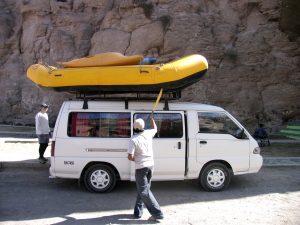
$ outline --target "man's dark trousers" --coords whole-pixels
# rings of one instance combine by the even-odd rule
[[[145,204],[146,207],[151,215],[158,219],[162,219],[163,218],[163,214],[158,203],[155,198],[150,189],[151,185],[151,181],[153,168],[151,166],[150,168],[146,167],[141,169],[136,169],[135,177],[136,179],[136,184],[138,193],[136,202],[134,210],[134,215],[137,217],[141,217],[143,212],[143,205]]]

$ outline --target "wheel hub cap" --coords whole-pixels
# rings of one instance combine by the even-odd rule
[[[215,169],[211,170],[208,174],[207,179],[208,184],[212,186],[213,187],[217,188],[223,185],[225,181],[225,175],[223,171],[219,169]]]
[[[221,179],[220,178],[218,175],[214,175],[213,177],[213,181],[216,182],[217,182]]]
[[[109,183],[110,179],[109,175],[106,171],[102,170],[95,170],[91,175],[90,179],[91,183],[95,188],[99,189],[105,188]]]
[[[104,179],[103,177],[98,177],[96,178],[97,182],[98,183],[103,183]]]

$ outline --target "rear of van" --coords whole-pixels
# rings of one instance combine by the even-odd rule
[[[51,177],[82,179],[91,191],[101,192],[107,191],[113,188],[117,179],[130,179],[130,163],[127,159],[127,147],[129,139],[131,136],[131,112],[125,109],[120,110],[118,105],[110,104],[108,108],[106,103],[89,101],[89,109],[82,109],[83,101],[72,101],[63,103],[56,122],[53,137],[53,148],[51,154],[51,162],[50,173]],[[101,162],[101,168],[99,168],[98,162]]]

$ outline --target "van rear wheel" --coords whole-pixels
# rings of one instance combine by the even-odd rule
[[[227,168],[224,164],[220,163],[210,163],[203,169],[201,173],[199,178],[200,180],[200,184],[205,191],[216,192],[221,191],[227,188],[230,182],[231,178],[231,170]]]
[[[84,175],[84,183],[86,188],[91,192],[95,192],[100,193],[109,192],[115,187],[116,183],[116,176],[113,170],[108,166],[100,164],[96,164],[88,168]]]

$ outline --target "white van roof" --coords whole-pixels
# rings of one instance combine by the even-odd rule
[[[205,104],[186,102],[169,102],[169,110],[174,110],[174,111],[178,110],[187,111],[185,110],[214,111],[224,111],[224,109],[223,108],[211,105]],[[88,109],[91,110],[125,110],[125,101],[88,101]],[[131,110],[152,110],[153,107],[155,103],[154,101],[128,101],[128,109]],[[77,101],[65,101],[64,104],[71,110],[77,110],[82,109],[83,105],[83,101],[79,101],[75,100]],[[157,107],[156,106],[156,110],[161,111],[164,107],[164,103],[159,103]]]

